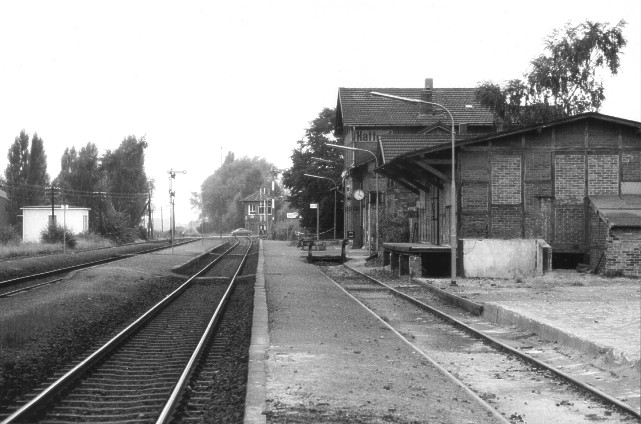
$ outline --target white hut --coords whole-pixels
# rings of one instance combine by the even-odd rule
[[[48,206],[21,207],[23,217],[22,221],[23,237],[23,241],[32,242],[39,242],[42,231],[48,228],[52,213],[52,208]],[[78,207],[70,207],[67,205],[57,205],[53,210],[55,221],[59,226],[64,227],[72,233],[76,234],[88,231],[89,227],[89,214],[90,208]]]

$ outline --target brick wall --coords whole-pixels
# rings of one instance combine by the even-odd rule
[[[555,210],[555,244],[567,244],[575,246],[579,249],[585,238],[585,208],[582,203],[581,205],[569,205],[557,206]]]
[[[521,204],[521,156],[513,154],[494,154],[492,157],[492,204]]]
[[[462,211],[460,218],[460,225],[461,225],[459,238],[487,238],[489,235],[489,227],[487,213],[483,213]]]
[[[593,269],[597,266],[602,254],[606,251],[607,245],[607,238],[609,233],[608,229],[608,225],[599,218],[598,214],[591,210],[590,213],[590,249],[589,253],[590,259],[590,265]]]
[[[541,238],[551,243],[552,237],[551,227],[552,221],[552,206],[553,202],[551,181],[540,181],[536,182],[525,182],[525,215],[524,219],[525,229],[525,238]]]
[[[616,124],[608,122],[593,121],[589,123],[588,142],[588,148],[608,148],[617,149],[619,145],[619,132],[618,127]]]
[[[624,152],[622,155],[622,181],[631,182],[637,182],[641,181],[641,152],[637,151],[632,151],[630,152]]]
[[[581,148],[585,147],[586,133],[586,123],[581,122],[557,126],[555,129],[555,143],[557,147],[570,148]]]
[[[619,194],[619,155],[588,155],[588,195],[594,195]]]
[[[607,250],[605,263],[601,272],[605,274],[612,274],[616,275],[621,274],[625,276],[636,277],[641,277],[641,229],[637,228],[614,228],[610,230],[607,240]]]
[[[487,182],[489,179],[489,156],[487,151],[462,151],[461,160],[463,165],[461,168],[461,180],[463,183],[472,181],[479,182]]]
[[[551,153],[548,151],[529,151],[525,153],[525,180],[550,180],[552,176],[551,157]]]
[[[522,211],[520,205],[492,205],[491,212],[491,233],[493,238],[505,239],[516,238],[520,238],[522,234]]]
[[[555,196],[559,204],[579,204],[584,202],[585,194],[585,158],[583,154],[579,155],[571,155],[557,154],[555,160]]]
[[[461,188],[461,209],[465,211],[483,211],[487,212],[489,200],[489,187],[487,183],[479,182],[465,182]]]

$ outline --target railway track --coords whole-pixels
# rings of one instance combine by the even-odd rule
[[[52,384],[6,418],[2,423],[27,422],[188,422],[205,415],[212,396],[210,389],[215,386],[213,377],[223,368],[229,346],[235,336],[234,319],[225,319],[228,306],[243,301],[247,296],[237,289],[240,274],[252,246],[250,239],[242,239],[201,269],[173,292]]]
[[[143,245],[129,245],[126,252],[119,254],[112,254],[102,258],[94,260],[82,260],[72,265],[8,279],[0,282],[0,298],[11,296],[23,292],[62,281],[64,279],[57,277],[77,270],[84,269],[129,258],[136,255],[141,255],[171,248],[169,244],[165,243],[151,247]],[[182,241],[174,244],[174,246],[178,246],[196,241],[196,239]],[[98,249],[104,251],[108,249]]]
[[[413,297],[345,265],[341,267],[327,267],[325,272],[341,287],[413,347],[416,351],[470,390],[480,401],[488,404],[510,423],[587,422],[637,422],[640,418],[639,412],[629,405],[575,379],[563,372],[476,330],[457,319]]]

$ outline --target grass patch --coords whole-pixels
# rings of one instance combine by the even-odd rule
[[[21,242],[13,243],[0,245],[0,260],[7,260],[17,258],[46,255],[62,253],[65,251],[62,243],[50,244],[30,242]],[[109,247],[115,245],[109,240],[93,234],[86,235],[80,235],[76,236],[77,245],[72,249],[67,248],[67,251],[83,251]]]

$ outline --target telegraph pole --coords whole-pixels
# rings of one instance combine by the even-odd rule
[[[150,233],[148,237],[153,240],[154,236],[153,219],[152,214],[152,186],[154,182],[153,178],[149,181],[148,204],[148,218],[149,220],[148,229]]]

